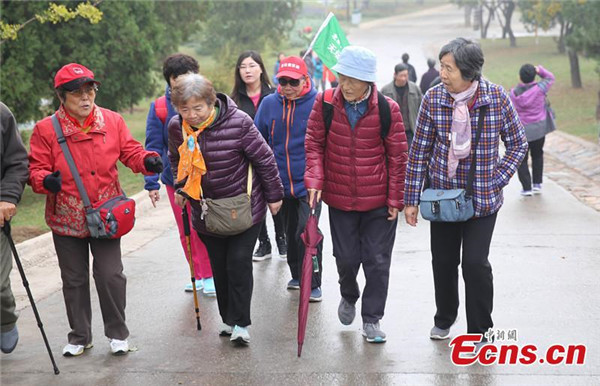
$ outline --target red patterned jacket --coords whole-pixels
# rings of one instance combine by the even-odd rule
[[[145,151],[140,143],[132,137],[123,119],[118,113],[96,106],[93,112],[95,118],[87,135],[67,117],[62,105],[56,113],[85,188],[92,204],[119,195],[121,190],[118,178],[117,161],[119,160],[136,173],[153,174],[146,171],[143,161],[146,156],[159,156],[154,152]],[[47,195],[46,202],[45,219],[52,231],[60,235],[82,238],[89,237],[82,200],[56,137],[50,117],[46,117],[35,125],[30,141],[29,167],[30,173],[29,182],[34,192]],[[43,181],[46,176],[59,169],[62,176],[62,189],[55,195],[44,188]]]

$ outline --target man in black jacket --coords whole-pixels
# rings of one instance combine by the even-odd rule
[[[402,56],[402,61],[408,68],[409,80],[414,83],[418,82],[417,81],[417,77],[415,67],[408,63],[409,59],[409,54],[405,52]]]
[[[4,227],[5,223],[11,220],[17,212],[16,205],[20,199],[29,175],[27,153],[17,129],[16,120],[7,106],[0,102],[0,116],[1,134],[0,152],[1,178],[0,201],[0,226]],[[13,351],[17,344],[19,335],[16,323],[18,317],[15,311],[15,300],[11,288],[9,275],[12,268],[12,256],[8,241],[4,232],[0,232],[0,258],[1,332],[1,352],[8,353]]]

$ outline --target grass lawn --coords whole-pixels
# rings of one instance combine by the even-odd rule
[[[500,84],[508,90],[519,82],[518,73],[522,64],[529,63],[536,65],[541,64],[555,75],[556,81],[549,93],[549,99],[555,111],[557,129],[596,143],[598,135],[598,130],[595,118],[595,113],[600,87],[600,77],[595,70],[597,62],[580,56],[579,61],[583,88],[575,89],[571,87],[570,69],[568,56],[558,53],[555,43],[551,37],[539,38],[539,44],[535,45],[535,37],[517,38],[517,48],[509,48],[507,40],[483,40],[481,44],[485,55],[484,75],[494,83]]]

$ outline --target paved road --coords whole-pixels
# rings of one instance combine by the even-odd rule
[[[23,308],[19,322],[21,341],[13,354],[1,356],[1,384],[6,385],[56,385],[279,384],[354,384],[503,385],[507,384],[574,385],[598,384],[600,380],[600,339],[596,333],[600,318],[598,274],[600,270],[600,213],[583,204],[554,181],[546,181],[543,195],[524,198],[519,196],[519,183],[515,178],[505,190],[505,204],[500,213],[490,253],[495,279],[494,321],[497,328],[518,331],[518,345],[535,344],[542,350],[555,343],[588,345],[584,366],[517,365],[456,367],[450,363],[447,343],[428,340],[434,310],[427,221],[421,220],[417,229],[399,223],[392,267],[389,297],[382,327],[388,334],[388,343],[381,345],[366,344],[360,334],[358,320],[348,327],[341,326],[336,315],[339,294],[326,212],[321,221],[325,235],[323,302],[311,305],[306,341],[302,358],[296,358],[296,328],[297,292],[284,289],[289,276],[285,261],[276,259],[254,264],[254,293],[252,307],[251,345],[245,348],[235,347],[217,335],[218,316],[215,298],[201,297],[202,332],[196,332],[192,296],[181,291],[188,276],[175,228],[156,229],[171,219],[167,201],[162,201],[157,209],[141,206],[136,229],[123,239],[125,271],[128,277],[128,299],[127,316],[131,334],[130,340],[139,350],[124,357],[111,357],[104,334],[96,295],[93,299],[95,347],[78,358],[59,357],[68,329],[62,295],[53,282],[59,277],[56,267],[43,258],[44,253],[26,245],[19,248],[35,276],[31,283],[61,375],[54,376],[30,308]],[[383,49],[386,36],[400,26],[383,25],[365,31],[365,37],[382,58],[379,63],[396,63]],[[453,29],[460,23],[460,13],[444,9],[445,17],[428,15],[414,20],[414,26],[436,19],[458,18],[455,25],[432,24],[425,30],[444,29],[440,37],[457,35]],[[461,306],[461,318],[453,330],[453,336],[466,331],[464,310]],[[388,78],[380,66],[381,83]]]

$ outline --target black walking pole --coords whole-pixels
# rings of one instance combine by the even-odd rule
[[[46,336],[41,319],[37,310],[32,293],[31,292],[23,267],[19,258],[17,252],[14,242],[12,238],[10,224],[7,220],[3,225],[2,230],[6,235],[20,274],[31,304],[38,326],[40,330],[54,369],[54,372],[57,376],[60,372],[55,361]]]

